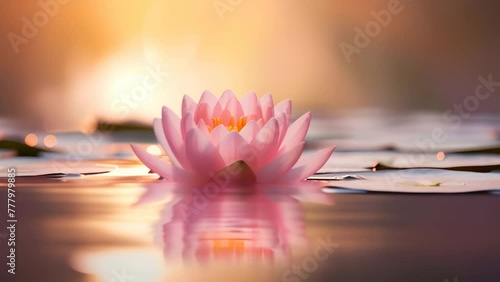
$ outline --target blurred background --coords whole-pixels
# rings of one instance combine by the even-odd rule
[[[0,92],[0,119],[8,119],[33,130],[56,131],[79,130],[84,132],[94,128],[97,120],[150,122],[153,117],[160,115],[161,104],[179,111],[182,95],[187,94],[197,99],[206,88],[219,96],[225,89],[232,89],[241,96],[251,89],[261,95],[272,92],[276,100],[293,98],[296,111],[314,110],[319,113],[337,113],[359,108],[378,108],[398,111],[427,110],[443,113],[473,94],[478,84],[478,76],[492,75],[494,81],[500,81],[500,33],[497,13],[500,7],[499,1],[431,0],[296,1],[284,0],[263,1],[233,0],[130,0],[126,1],[112,0],[6,0],[0,12]],[[478,107],[477,112],[492,113],[500,111],[500,89]]]

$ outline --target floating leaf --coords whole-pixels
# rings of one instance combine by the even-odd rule
[[[328,181],[328,186],[335,188],[355,189],[360,190],[384,192],[425,193],[459,193],[494,190],[500,190],[500,173],[484,173],[457,171],[434,169],[409,169],[405,170],[364,172],[357,173],[365,179],[347,181],[345,180],[336,181],[334,180]],[[331,174],[332,177],[342,177],[342,174]]]

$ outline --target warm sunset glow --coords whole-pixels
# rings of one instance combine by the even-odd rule
[[[31,133],[27,135],[25,139],[25,144],[32,147],[36,146],[38,143],[38,137],[35,133]]]
[[[50,148],[54,147],[57,143],[57,138],[53,135],[47,135],[44,139],[44,144],[45,146]]]
[[[96,131],[98,121],[97,119],[92,117],[93,118],[87,118],[83,120],[80,124],[79,129],[80,132],[86,134],[91,134]]]

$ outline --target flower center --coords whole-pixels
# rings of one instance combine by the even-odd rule
[[[246,124],[247,120],[247,116],[243,116],[239,117],[237,121],[236,120],[234,116],[231,116],[228,124],[223,124],[222,119],[221,117],[213,118],[212,117],[213,127],[208,126],[209,131],[212,131],[212,129],[221,124],[227,127],[228,130],[235,130],[239,132]]]

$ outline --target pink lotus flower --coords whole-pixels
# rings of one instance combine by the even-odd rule
[[[254,91],[249,92],[239,101],[232,91],[227,90],[218,100],[212,93],[205,91],[197,104],[190,97],[184,96],[182,104],[182,117],[180,118],[169,108],[163,106],[162,119],[154,119],[154,129],[157,139],[171,160],[170,164],[133,144],[132,149],[141,161],[153,171],[165,179],[182,182],[204,182],[214,177],[218,172],[230,169],[230,178],[246,178],[251,170],[251,179],[259,183],[297,181],[305,179],[322,167],[334,150],[333,146],[302,156],[305,143],[304,140],[310,124],[311,116],[310,112],[303,115],[291,124],[291,100],[286,100],[274,105],[272,97],[269,93],[259,100]]]

